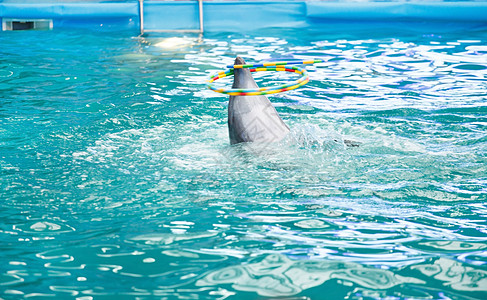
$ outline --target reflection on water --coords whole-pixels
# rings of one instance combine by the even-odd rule
[[[172,231],[177,234],[160,234],[144,235],[135,237],[130,240],[137,242],[142,242],[148,245],[166,244],[171,244],[175,242],[182,241],[197,239],[206,238],[211,237],[216,235],[216,233],[198,233],[200,234],[192,233],[186,233],[184,229],[179,229],[175,230],[173,229]]]
[[[344,280],[363,287],[373,289],[388,289],[403,283],[424,283],[423,281],[394,274],[393,272],[364,266],[360,264],[335,261],[315,260],[293,261],[282,255],[272,254],[266,257],[260,262],[224,268],[220,270],[210,272],[202,279],[196,282],[196,286],[231,284],[235,290],[256,292],[260,295],[270,297],[288,296],[298,294],[303,290],[318,286],[329,280]]]
[[[444,257],[438,259],[432,264],[421,264],[411,267],[415,270],[418,270],[427,276],[435,278],[437,280],[442,281],[444,286],[448,286],[455,290],[462,291],[482,291],[487,292],[487,271],[483,270],[475,269],[471,267],[465,266],[461,263]]]
[[[431,247],[439,250],[452,251],[458,251],[460,252],[465,251],[469,251],[482,250],[487,248],[487,244],[485,243],[472,242],[458,241],[430,241],[432,242],[428,242],[418,243],[424,247]]]

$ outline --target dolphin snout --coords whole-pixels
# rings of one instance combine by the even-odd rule
[[[240,57],[236,57],[236,58],[234,62],[235,65],[240,65],[245,64],[245,63],[244,59]]]

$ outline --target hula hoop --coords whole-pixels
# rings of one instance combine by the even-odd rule
[[[234,65],[226,66],[230,68],[228,71],[219,72],[211,77],[207,82],[208,88],[216,92],[233,96],[249,96],[274,94],[299,88],[309,82],[309,77],[307,72],[304,68],[300,68],[296,66],[289,66],[295,64],[311,64],[321,62],[323,60],[311,60],[307,61],[294,61],[290,62],[288,61],[272,62],[257,64]],[[302,76],[298,79],[289,83],[275,86],[252,89],[232,89],[218,88],[213,85],[214,81],[229,76],[234,75],[234,70],[241,68],[248,68],[250,72],[269,71],[282,71],[296,73]]]

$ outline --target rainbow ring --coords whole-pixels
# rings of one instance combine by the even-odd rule
[[[259,64],[252,64],[228,66],[230,69],[226,71],[218,73],[210,77],[207,83],[208,88],[216,92],[233,96],[247,96],[264,95],[280,93],[298,88],[309,82],[309,77],[307,72],[305,69],[295,66],[291,66],[291,64],[310,64],[320,62],[323,60],[313,60],[311,61],[276,62],[274,62]],[[234,75],[234,70],[238,68],[248,68],[250,72],[269,71],[282,71],[296,73],[301,75],[300,79],[284,84],[275,86],[252,89],[227,89],[215,87],[213,83],[217,80],[229,76]]]

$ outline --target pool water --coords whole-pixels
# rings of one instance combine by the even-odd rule
[[[487,34],[486,27],[444,24],[374,24],[350,26],[331,24],[308,30],[271,29],[247,33],[207,33],[203,36],[149,36],[141,39],[128,32],[100,32],[57,30],[49,32],[8,32],[0,34],[0,251],[0,298],[43,298],[118,299],[123,298],[218,299],[487,299]],[[230,64],[238,54],[250,62],[290,59],[322,59],[326,62],[308,67],[311,82],[300,89],[268,97],[291,129],[291,135],[278,144],[230,146],[227,129],[227,98],[204,88],[208,76]],[[260,85],[277,84],[296,78],[288,74],[258,74]],[[357,141],[360,147],[346,147],[344,140]]]

